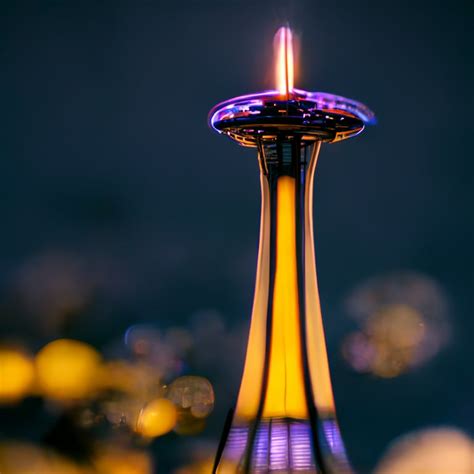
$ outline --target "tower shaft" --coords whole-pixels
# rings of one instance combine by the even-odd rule
[[[336,420],[317,285],[314,250],[312,210],[314,173],[320,148],[320,141],[310,144],[302,141],[300,136],[285,133],[269,140],[259,139],[257,143],[260,171],[262,205],[257,273],[251,323],[243,375],[237,402],[231,420],[223,437],[214,472],[219,474],[276,472],[283,473],[350,473]]]

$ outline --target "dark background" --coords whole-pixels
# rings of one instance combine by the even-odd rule
[[[98,276],[96,303],[66,328],[48,333],[2,310],[1,336],[21,337],[35,350],[52,337],[76,337],[103,348],[133,323],[150,322],[162,327],[188,325],[198,311],[218,311],[231,334],[248,321],[252,301],[259,217],[258,169],[254,151],[242,149],[209,131],[206,114],[215,103],[233,96],[272,87],[272,39],[275,29],[288,21],[301,38],[301,65],[296,78],[298,87],[336,93],[363,101],[375,111],[380,122],[356,139],[323,148],[315,185],[315,225],[319,278],[338,413],[349,453],[355,465],[368,472],[394,437],[425,426],[449,424],[474,434],[472,271],[472,154],[467,143],[473,131],[467,116],[472,103],[468,28],[473,26],[467,2],[239,1],[192,1],[2,2],[0,8],[0,223],[0,286],[5,302],[18,269],[39,256],[57,253],[76,256]],[[346,327],[343,300],[355,285],[369,277],[405,269],[417,271],[437,281],[449,297],[453,335],[450,345],[421,369],[394,379],[382,380],[353,373],[341,359],[339,347]],[[216,387],[217,407],[202,437],[216,441],[240,376],[243,348],[237,343],[232,368],[200,370]],[[179,438],[158,439],[152,448],[165,465],[184,456]],[[12,423],[1,426],[2,436],[36,437],[40,425],[21,430]],[[210,343],[207,356],[212,359],[214,347]],[[216,359],[223,352],[216,341]]]

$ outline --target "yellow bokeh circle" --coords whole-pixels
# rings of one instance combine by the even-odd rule
[[[159,398],[148,403],[141,411],[138,420],[136,430],[138,433],[145,437],[157,437],[167,433],[173,429],[177,421],[177,411],[175,405],[170,401],[163,398]]]
[[[94,392],[99,383],[101,364],[101,356],[94,348],[87,344],[79,341],[68,339],[58,339],[46,345],[36,356],[36,364],[38,387],[44,396],[52,399],[68,401],[86,398]]]
[[[34,379],[34,366],[32,360],[25,354],[15,349],[4,347],[0,347],[0,403],[9,403],[19,400],[28,394]]]

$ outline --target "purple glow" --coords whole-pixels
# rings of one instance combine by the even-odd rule
[[[257,431],[254,450],[252,451],[253,459],[252,470],[257,473],[262,473],[267,471],[269,467],[269,444],[271,445],[269,438],[269,425],[266,423],[260,426]]]
[[[270,426],[271,434],[269,452],[270,463],[269,464],[270,469],[279,470],[286,469],[289,465],[289,452],[290,446],[288,428],[285,424],[281,424],[277,421]]]
[[[248,436],[248,427],[233,427],[230,431],[228,436],[224,453],[224,458],[236,462],[243,456],[246,447]]]
[[[298,89],[293,91],[300,96],[313,101],[317,104],[317,108],[324,109],[334,109],[348,112],[354,115],[360,119],[366,124],[376,124],[376,119],[375,114],[366,106],[362,103],[345,97],[323,92],[310,92]]]
[[[323,420],[322,423],[322,428],[327,442],[329,446],[331,452],[339,457],[343,454],[345,458],[345,450],[338,426],[335,420]]]
[[[313,456],[311,427],[308,421],[302,421],[279,419],[264,421],[257,429],[256,437],[254,442],[252,464],[252,472],[258,473],[277,472],[317,472]],[[237,463],[243,458],[248,438],[249,427],[234,427],[230,431],[223,456],[226,459]]]
[[[348,113],[360,119],[366,124],[376,124],[376,119],[375,114],[365,105],[357,101],[332,94],[320,92],[310,92],[295,88],[289,100],[301,100],[313,102],[315,110],[327,111],[334,110]],[[209,117],[209,125],[220,134],[222,132],[215,127],[215,122],[231,119],[235,116],[258,114],[257,110],[253,111],[252,107],[262,106],[264,102],[270,100],[281,101],[281,96],[278,91],[270,90],[259,93],[244,95],[227,100],[215,106],[211,111]]]
[[[302,471],[306,472],[315,470],[311,441],[312,437],[309,422],[303,421],[273,420],[266,423],[258,429],[254,453],[254,461],[253,468],[257,473],[261,469],[265,472],[272,471],[283,472],[290,469],[295,472]]]
[[[299,423],[290,425],[290,434],[292,441],[292,451],[290,454],[290,467],[296,471],[309,469],[309,467],[314,468],[312,445],[312,437],[310,425],[305,423]]]

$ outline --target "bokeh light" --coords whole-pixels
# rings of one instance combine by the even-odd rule
[[[355,319],[360,326],[359,330],[347,335],[342,344],[342,354],[349,365],[356,371],[370,373],[378,377],[389,378],[395,377],[422,365],[436,355],[447,343],[451,335],[447,299],[439,284],[427,277],[413,272],[402,272],[374,278],[362,284],[354,290],[347,300],[346,305],[348,313]]]
[[[100,380],[101,356],[93,347],[85,343],[69,339],[58,339],[48,344],[40,350],[36,357],[36,365],[38,385],[41,392],[45,397],[60,401],[69,401],[78,400],[92,395],[97,388],[98,381]]]
[[[132,430],[134,430],[137,424],[139,414],[144,404],[142,400],[126,396],[119,396],[117,397],[110,397],[103,401],[101,405],[101,412],[109,423],[115,428],[127,426]]]
[[[9,442],[0,443],[0,472],[3,474],[96,474],[91,470],[72,461],[67,459],[52,451],[30,444],[11,441]],[[113,474],[110,470],[107,474]]]
[[[104,428],[103,422],[107,422],[113,428],[127,428],[120,432],[131,441],[133,432],[148,439],[164,435],[176,428],[176,432],[183,434],[196,434],[205,427],[205,419],[212,411],[214,404],[214,392],[209,380],[196,376],[187,376],[176,379],[166,386],[162,378],[164,372],[160,366],[152,366],[144,351],[138,356],[132,354],[131,359],[119,359],[103,361],[101,354],[93,347],[83,342],[70,339],[58,339],[49,343],[38,352],[34,361],[18,349],[2,346],[0,352],[0,366],[2,379],[0,401],[4,403],[18,400],[32,392],[57,403],[55,407],[64,407],[66,413],[74,411],[75,416],[67,418],[71,424],[70,429],[87,430],[99,427]],[[186,340],[186,332],[175,328],[166,335],[172,339]]]
[[[168,387],[167,396],[178,408],[178,419],[175,428],[175,432],[182,435],[196,435],[203,431],[206,425],[206,419],[210,414],[214,407],[214,391],[210,382],[206,378],[195,376],[183,376],[172,382]]]
[[[425,324],[422,316],[417,310],[405,305],[392,305],[381,308],[367,319],[363,332],[354,333],[347,337],[343,345],[343,354],[350,365],[356,370],[362,372],[370,372],[375,375],[386,378],[394,377],[406,371],[417,362],[416,355],[419,345],[423,340],[425,332]]]
[[[162,385],[160,376],[161,372],[160,368],[152,365],[146,362],[133,362],[125,360],[113,360],[107,362],[103,365],[101,383],[102,388],[118,391],[136,397],[144,398],[157,395],[161,390]]]
[[[113,445],[105,446],[101,445],[97,455],[93,461],[94,470],[94,474],[153,474],[154,471],[152,458],[148,452],[141,450],[128,448],[127,446]]]
[[[52,443],[47,445],[75,457],[74,461],[63,457],[53,450],[25,443],[0,444],[0,473],[5,474],[148,474],[154,472],[150,452],[134,449],[133,445],[164,435],[174,430],[179,434],[188,435],[201,433],[214,406],[214,389],[207,379],[197,376],[182,376],[165,385],[163,376],[174,372],[175,362],[182,359],[192,344],[187,331],[174,328],[163,332],[159,346],[154,345],[156,333],[144,343],[142,339],[144,326],[140,326],[140,333],[133,333],[138,346],[129,355],[129,359],[115,359],[104,361],[100,353],[90,345],[73,339],[57,339],[45,345],[37,354],[34,360],[14,346],[0,346],[0,402],[5,403],[18,400],[32,393],[58,403],[48,405],[61,421],[62,429],[66,429],[74,436],[92,436],[77,452],[54,437],[48,436]],[[123,449],[117,449],[117,444],[94,443],[94,431],[101,434],[101,439],[107,439],[107,426],[117,429],[110,433],[120,434],[120,444]],[[176,351],[160,351],[175,343],[177,347]],[[152,360],[164,362],[165,368],[152,364]],[[146,331],[147,336],[153,335]]]
[[[35,371],[32,359],[22,351],[12,348],[0,346],[0,403],[12,403],[18,401],[28,394],[33,384]]]
[[[406,435],[395,441],[384,456],[377,467],[375,474],[472,474],[474,470],[474,441],[466,434],[453,428],[440,428],[436,429],[428,429]]]
[[[136,427],[136,431],[142,435],[142,436],[151,438],[161,436],[171,431],[174,427],[177,421],[177,411],[175,406],[169,399],[161,398],[149,402],[141,411],[139,415]]]
[[[137,324],[128,328],[125,334],[124,339],[125,345],[135,359],[148,362],[151,366],[160,371],[159,376],[163,378],[175,377],[181,373],[184,367],[184,361],[193,343],[193,339],[190,333],[186,330],[182,328],[169,328],[165,332],[152,325],[142,324]]]
[[[103,364],[101,388],[109,394],[102,402],[101,407],[103,413],[110,424],[116,427],[128,426],[132,431],[136,429],[139,416],[144,406],[154,399],[163,397],[166,390],[161,379],[161,371],[159,367],[152,366],[146,361],[111,360]]]
[[[176,405],[182,409],[189,410],[192,415],[197,418],[205,418],[213,411],[215,397],[211,383],[206,378],[195,376],[184,376],[177,379],[171,383],[168,390],[167,397]]]

